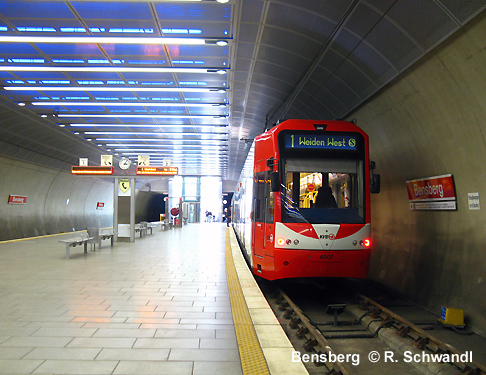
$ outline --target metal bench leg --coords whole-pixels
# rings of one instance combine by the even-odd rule
[[[87,242],[84,242],[84,253],[87,253]]]
[[[110,237],[111,241],[111,246],[114,246],[114,235]]]
[[[70,252],[69,245],[70,244],[66,243],[66,254],[65,258],[68,259],[70,258]]]

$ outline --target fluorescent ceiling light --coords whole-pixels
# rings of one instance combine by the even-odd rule
[[[61,67],[57,66],[8,66],[2,65],[0,67],[0,71],[24,72],[93,72],[116,73],[207,73],[226,74],[228,70],[218,68],[214,69],[204,68],[186,68],[164,67],[155,68],[147,67],[122,67],[124,66],[116,67],[71,67],[65,66]]]
[[[227,152],[227,145],[186,145],[182,144],[178,145],[164,144],[131,144],[115,143],[106,144],[107,147],[141,147],[162,148],[166,148],[170,150],[179,151],[183,152],[186,151],[220,151]]]
[[[128,147],[126,148],[115,148],[115,151],[120,152],[148,152],[167,153],[167,154],[183,156],[185,155],[190,156],[199,156],[197,155],[204,156],[208,155],[211,156],[218,155],[227,157],[227,151],[218,149],[210,151],[206,150],[180,150],[172,148],[154,149],[153,148],[141,149]]]
[[[94,131],[92,132],[88,131],[83,134],[90,135],[98,135],[102,134],[111,135],[124,135],[139,136],[137,135],[144,136],[155,136],[178,135],[194,135],[198,136],[203,135],[223,135],[227,137],[228,133],[216,132],[207,132],[203,133],[195,132],[114,132],[106,131],[108,132],[98,131]]]
[[[155,114],[139,115],[135,114],[129,115],[123,115],[114,113],[114,114],[71,114],[58,114],[57,117],[62,118],[74,117],[99,118],[107,117],[130,118],[148,118],[146,117],[153,118],[189,118],[210,119],[208,118],[224,119],[228,116],[224,115],[161,115]]]
[[[81,86],[69,86],[65,87],[61,86],[4,86],[4,90],[17,91],[75,91],[80,92],[85,91],[108,92],[196,92],[200,93],[215,92],[222,93],[227,91],[223,88],[197,88],[175,87],[113,87]]]
[[[129,44],[144,45],[148,44],[157,45],[219,45],[221,46],[229,44],[227,40],[214,39],[192,38],[153,37],[113,37],[91,36],[87,37],[77,36],[58,36],[54,37],[44,36],[0,36],[0,43],[52,43],[57,44],[62,43],[77,44]]]
[[[221,107],[226,107],[226,104],[222,103],[171,103],[163,102],[159,103],[155,102],[93,102],[32,102],[32,105],[41,106],[127,106],[134,107],[138,106],[151,107],[212,107],[216,108]]]
[[[124,155],[152,155],[155,157],[159,156],[160,158],[167,157],[171,157],[174,155],[166,153],[162,153],[147,151],[149,152],[120,152]],[[181,157],[185,158],[184,159],[188,158],[190,159],[203,160],[205,159],[209,161],[214,160],[220,160],[224,162],[223,158],[225,158],[225,156],[215,155],[205,158],[204,155],[185,155]],[[181,162],[183,161],[182,159]]]
[[[145,125],[139,124],[108,124],[98,123],[90,124],[74,123],[68,125],[71,127],[80,127],[84,128],[103,127],[111,127],[115,128],[118,127],[127,128],[125,127],[134,128],[179,128],[177,127],[184,128],[200,128],[204,129],[213,128],[221,128],[228,127],[228,125],[208,124],[204,125],[191,125],[183,124],[185,125],[162,124],[149,124]]]
[[[164,142],[197,142],[214,143],[221,144],[221,142],[228,141],[227,139],[211,140],[198,139],[174,140],[169,139],[149,138],[97,138],[98,141],[115,142],[127,142],[125,141],[134,142],[160,142],[161,144]]]
[[[145,115],[130,115],[108,114],[95,115],[91,114],[59,114],[56,116],[61,118],[76,117],[84,117],[97,118],[108,117],[131,118],[185,118],[214,119],[223,119],[227,117],[224,115],[220,116],[220,115],[213,116],[215,115],[159,115],[155,114]]]

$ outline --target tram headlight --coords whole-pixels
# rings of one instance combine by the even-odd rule
[[[363,241],[363,245],[366,247],[370,247],[371,243],[370,239],[366,239]]]
[[[285,244],[285,240],[283,238],[279,238],[278,240],[277,238],[277,244],[281,246],[283,246]]]

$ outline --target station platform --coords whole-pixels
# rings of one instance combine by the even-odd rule
[[[0,374],[179,374],[184,375],[221,374],[308,374],[301,362],[292,362],[292,347],[246,266],[232,231],[221,223],[200,223],[164,231],[156,231],[132,243],[120,242],[111,247],[109,241],[103,241],[101,248],[83,253],[83,246],[71,248],[70,259],[65,259],[65,246],[57,241],[73,236],[67,234],[0,242]]]

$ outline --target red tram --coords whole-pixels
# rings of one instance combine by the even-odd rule
[[[370,169],[368,136],[353,123],[341,121],[287,120],[256,137],[245,164],[233,198],[232,209],[233,226],[245,256],[255,274],[270,280],[301,277],[345,277],[366,278],[368,274],[370,253]]]

